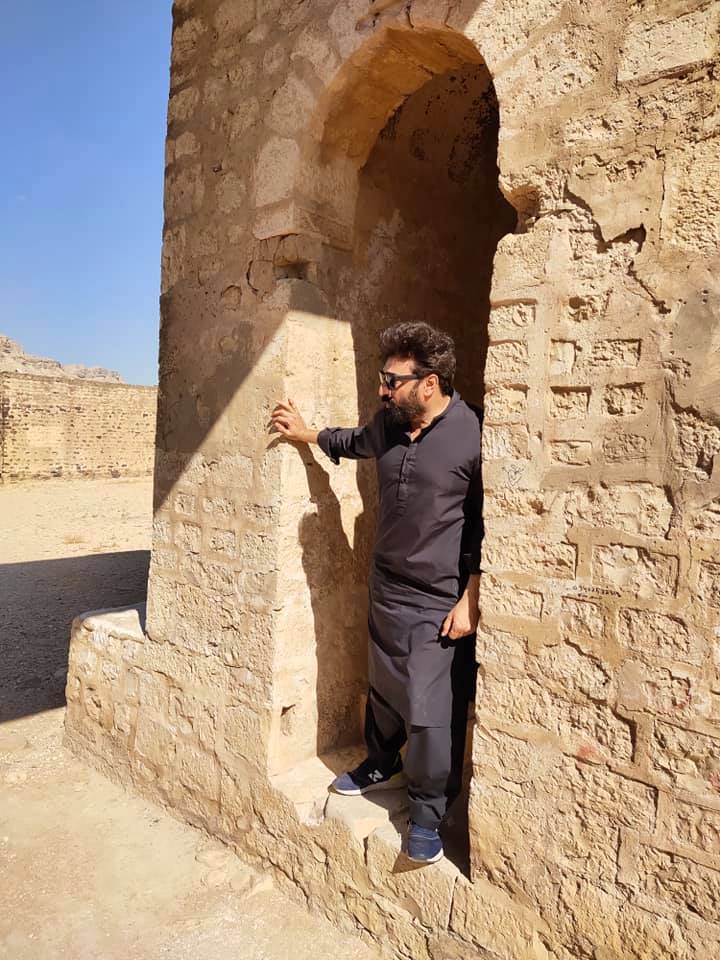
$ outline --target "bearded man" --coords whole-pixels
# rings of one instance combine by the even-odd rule
[[[367,425],[356,428],[309,429],[292,400],[277,405],[272,415],[273,426],[286,440],[317,444],[336,465],[343,458],[375,458],[377,466],[379,499],[378,528],[369,579],[369,691],[365,720],[366,758],[358,767],[337,777],[331,788],[342,795],[358,795],[407,783],[410,817],[405,852],[414,862],[431,863],[444,856],[439,828],[450,804],[460,791],[468,699],[474,683],[473,635],[477,626],[481,532],[480,414],[466,404],[453,388],[456,365],[454,343],[448,335],[424,323],[401,322],[381,332],[380,410]],[[399,750],[407,743],[404,764]]]

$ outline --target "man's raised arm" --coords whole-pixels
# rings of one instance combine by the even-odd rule
[[[367,425],[355,428],[325,428],[319,431],[308,427],[292,400],[277,404],[271,416],[273,428],[288,440],[308,444],[313,443],[318,444],[326,455],[337,464],[341,458],[360,459],[377,457],[385,448],[385,435],[383,410],[379,412]]]

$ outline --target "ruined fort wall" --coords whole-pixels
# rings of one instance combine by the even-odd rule
[[[68,691],[68,741],[77,752],[271,867],[338,923],[357,923],[400,956],[435,960],[475,956],[569,960],[710,960],[720,937],[720,665],[717,634],[720,617],[720,391],[718,387],[718,140],[718,2],[507,0],[393,3],[182,0],[176,3],[168,145],[156,523],[146,635],[91,621],[75,625]],[[290,395],[315,425],[352,422],[362,404],[356,367],[375,363],[369,351],[357,355],[343,279],[362,269],[371,283],[379,261],[354,261],[358,176],[392,113],[433,76],[485,60],[500,104],[499,161],[502,189],[518,213],[517,231],[501,239],[494,263],[485,383],[484,481],[486,530],[470,819],[472,882],[441,870],[396,874],[394,848],[381,829],[362,841],[319,803],[331,769],[314,787],[304,766],[319,748],[320,718],[340,706],[332,645],[316,643],[316,610],[337,627],[342,650],[363,642],[357,614],[365,573],[354,561],[362,503],[355,464],[334,469],[310,453],[268,441],[265,430],[274,400]],[[349,704],[337,723],[348,724],[360,705]]]
[[[58,478],[138,477],[151,475],[153,470],[157,392],[155,388],[22,374],[0,373],[0,482]]]

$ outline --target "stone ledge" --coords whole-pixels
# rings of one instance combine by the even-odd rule
[[[94,634],[110,634],[119,639],[128,639],[141,642],[145,640],[146,602],[126,607],[102,609],[79,614],[73,621],[73,630],[82,627]]]

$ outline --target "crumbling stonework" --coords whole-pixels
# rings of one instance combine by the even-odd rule
[[[52,377],[0,372],[0,483],[55,478],[150,477],[153,469],[157,392],[155,388],[69,377]]]
[[[419,960],[488,957],[570,960],[710,960],[720,937],[720,660],[717,634],[720,611],[720,393],[718,386],[719,110],[717,48],[720,3],[700,0],[588,3],[583,0],[282,0],[177,0],[175,17],[167,160],[155,534],[146,628],[124,615],[76,622],[68,687],[67,741],[79,754],[265,864],[340,924],[357,924],[398,955]],[[460,344],[459,388],[487,410],[483,442],[486,532],[469,830],[471,880],[446,863],[418,873],[396,867],[397,833],[384,819],[402,814],[326,800],[325,787],[358,738],[363,686],[365,582],[373,515],[373,472],[349,463],[337,468],[266,436],[274,400],[290,395],[314,424],[349,423],[373,407],[374,334],[390,317],[425,316],[451,329]]]

